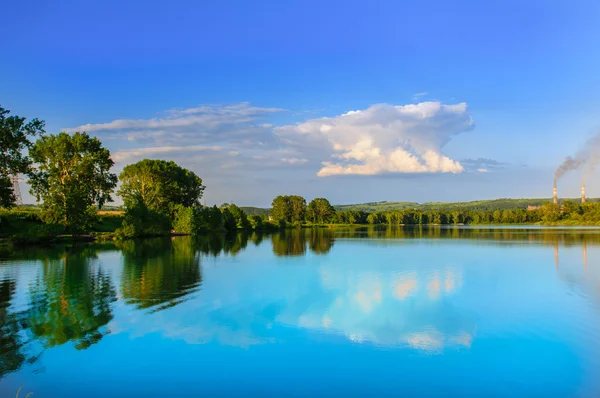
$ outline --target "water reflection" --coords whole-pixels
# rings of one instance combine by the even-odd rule
[[[15,293],[16,287],[16,280],[8,279],[0,281],[0,377],[7,373],[18,370],[27,359],[27,356],[23,349],[24,343],[23,339],[19,334],[22,329],[20,322],[19,315],[9,311],[9,307]],[[31,363],[35,360],[31,358]]]
[[[110,278],[96,261],[97,255],[93,246],[84,246],[83,248],[64,253],[61,259],[44,259],[42,275],[30,286],[30,295],[31,303],[27,315],[27,325],[36,340],[41,342],[47,348],[73,341],[77,349],[84,349],[98,342],[108,331],[104,328],[113,317],[111,303],[116,301],[116,291]]]
[[[174,306],[185,300],[186,296],[197,290],[202,280],[200,265],[200,254],[197,246],[191,237],[173,238],[159,238],[143,240],[130,240],[116,244],[123,254],[123,273],[121,278],[122,292],[123,297],[128,304],[133,304],[141,309],[152,308],[157,311]]]
[[[457,227],[435,226],[377,227],[367,226],[352,228],[335,228],[335,237],[341,239],[389,239],[393,240],[414,239],[461,239],[481,241],[490,241],[496,244],[514,244],[531,243],[551,245],[560,244],[565,246],[580,245],[584,243],[592,245],[600,245],[600,228],[575,228],[565,227],[561,228],[525,227],[516,226],[512,227],[488,227],[484,226],[466,227],[461,226]]]
[[[334,242],[334,231],[331,229],[323,229],[319,228],[313,229],[302,229],[299,228],[281,231],[272,235],[271,240],[273,249],[273,253],[277,256],[302,256],[306,254],[308,247],[312,253],[319,254],[327,254],[333,246]]]
[[[107,325],[113,319],[112,304],[116,299],[116,291],[110,278],[97,263],[97,246],[89,245],[79,248],[72,248],[66,251],[64,247],[56,247],[45,251],[37,249],[27,253],[23,253],[21,257],[30,258],[32,252],[39,256],[43,255],[36,277],[25,286],[21,286],[22,299],[28,304],[15,307],[17,292],[18,280],[12,269],[1,268],[0,289],[0,377],[8,373],[16,371],[25,363],[34,363],[45,350],[71,341],[79,351],[99,342],[108,332]]]
[[[234,354],[274,351],[292,356],[317,344],[325,353],[346,347],[349,358],[359,350],[391,353],[398,362],[411,363],[415,356],[437,357],[431,363],[443,364],[447,357],[503,359],[501,350],[490,349],[490,341],[509,342],[524,352],[547,336],[552,336],[542,352],[551,360],[538,364],[531,362],[537,355],[526,355],[509,361],[541,367],[564,360],[553,341],[566,342],[573,351],[584,341],[589,349],[600,334],[590,320],[600,308],[600,269],[594,266],[600,244],[600,232],[592,230],[506,228],[498,230],[479,228],[358,228],[285,230],[268,236],[256,233],[127,241],[108,245],[88,245],[77,248],[30,249],[10,252],[0,266],[0,379],[34,362],[55,376],[64,361],[72,363],[102,357],[102,350],[85,350],[91,346],[107,348],[106,356],[115,357],[116,368],[125,357],[152,360],[154,354],[168,356],[157,374],[172,366],[185,373],[178,364],[196,364],[200,348],[227,364],[238,363]],[[40,355],[43,351],[68,343],[79,350],[58,350],[65,360]],[[147,384],[160,390],[161,386],[148,379]],[[244,347],[239,351],[226,346]]]

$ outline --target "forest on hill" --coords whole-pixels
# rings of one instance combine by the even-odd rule
[[[530,206],[539,206],[552,202],[552,198],[520,198],[518,199],[504,198],[499,199],[471,201],[467,202],[426,202],[421,204],[416,202],[392,202],[386,201],[357,204],[339,205],[334,205],[334,209],[342,211],[364,211],[369,213],[393,211],[398,211],[410,209],[426,211],[426,210],[449,211],[461,210],[480,211],[511,210],[526,209]],[[570,202],[577,203],[581,202],[581,198],[570,199],[562,199],[561,202]],[[596,198],[588,198],[587,202],[598,202],[600,199]]]

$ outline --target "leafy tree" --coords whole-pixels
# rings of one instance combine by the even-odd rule
[[[123,220],[121,227],[116,230],[117,237],[122,238],[147,237],[161,236],[169,234],[172,228],[171,219],[166,215],[155,210],[149,209],[143,202],[138,201],[128,207]]]
[[[307,212],[309,220],[314,223],[330,223],[335,215],[335,210],[328,200],[324,198],[315,198],[309,203]]]
[[[228,231],[235,231],[237,228],[237,223],[235,218],[231,211],[227,208],[223,208],[221,209],[223,224],[223,228]]]
[[[125,167],[119,177],[122,183],[118,193],[123,199],[125,206],[127,207],[138,201],[142,202],[150,209],[172,215],[175,205],[180,205],[188,207],[200,204],[200,200],[205,188],[202,184],[202,179],[193,172],[182,167],[171,161],[145,159]]]
[[[97,138],[92,138],[85,133],[78,132],[72,135],[63,132],[57,135],[43,136],[30,148],[30,156],[36,164],[36,169],[31,172],[31,193],[36,196],[38,201],[43,200],[42,211],[42,217],[45,222],[62,225],[73,234],[77,234],[89,228],[96,215],[94,206],[101,207],[104,203],[112,201],[111,194],[116,185],[117,179],[115,174],[109,172],[114,163],[110,157],[110,153]]]
[[[286,196],[278,195],[272,202],[271,212],[271,216],[274,220],[279,221],[283,220],[286,221],[291,220],[291,208],[289,198],[290,197]]]
[[[223,209],[228,209],[231,213],[236,221],[236,225],[237,229],[248,229],[252,227],[245,212],[241,208],[234,204],[225,203],[220,207]]]
[[[303,197],[295,195],[290,195],[286,196],[277,196],[272,203],[271,215],[277,222],[284,221],[290,223],[305,221],[307,209],[306,201]]]
[[[45,125],[44,122],[37,119],[33,119],[26,123],[25,118],[17,116],[8,116],[10,112],[0,106],[0,207],[10,208],[14,206],[16,201],[12,188],[11,176],[20,173],[29,173],[31,162],[29,158],[24,154],[24,150],[31,147],[30,137],[40,136],[45,133],[44,129]]]
[[[262,230],[264,227],[264,223],[262,217],[257,215],[254,215],[250,216],[250,221],[251,225],[254,230]]]

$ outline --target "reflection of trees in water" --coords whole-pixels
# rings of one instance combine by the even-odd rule
[[[113,318],[111,303],[116,301],[116,292],[108,274],[104,273],[101,268],[92,264],[91,260],[95,258],[96,254],[92,246],[85,246],[81,249],[77,249],[67,253],[59,260],[45,260],[42,278],[30,287],[31,305],[27,318],[28,326],[35,338],[43,343],[47,348],[63,344],[69,341],[74,341],[76,349],[84,349],[100,340],[106,332],[100,330]]]
[[[334,243],[333,234],[332,230],[326,229],[320,229],[310,229],[310,235],[309,246],[311,251],[316,254],[327,254],[331,249]]]
[[[25,343],[20,333],[22,329],[19,314],[9,312],[9,308],[16,289],[16,281],[7,279],[0,281],[0,377],[8,373],[18,370],[28,359],[25,349]]]
[[[208,255],[217,256],[222,253],[227,254],[236,255],[242,251],[247,247],[249,236],[247,232],[232,232],[234,233],[218,234],[218,233],[195,237],[193,239],[193,244],[201,253]],[[254,238],[255,234],[252,235]]]
[[[38,342],[46,349],[72,341],[77,349],[84,349],[99,341],[107,332],[104,328],[113,317],[111,305],[116,299],[116,293],[109,276],[91,261],[96,257],[96,246],[87,245],[80,248],[72,248],[66,251],[64,247],[41,250],[23,251],[20,257],[31,258],[32,252],[43,263],[41,273],[30,286],[29,291],[30,300],[28,308],[19,312],[9,311],[16,289],[16,283],[13,279],[0,281],[0,377],[9,372],[16,371],[25,363],[33,363],[39,356],[33,348],[33,342]],[[38,352],[40,348],[40,344],[35,344]]]
[[[177,238],[160,238],[135,241],[131,240],[119,243],[118,247],[122,249],[123,257],[122,294],[127,303],[133,303],[139,308],[154,308],[158,310],[174,306],[183,301],[184,297],[196,290],[201,282],[200,255],[192,237],[179,237]]]
[[[307,243],[313,253],[320,254],[324,254],[328,253],[333,245],[334,240],[332,231],[325,229],[304,229],[298,228],[296,229],[286,230],[276,233],[271,236],[271,240],[274,254],[278,256],[301,256],[306,254]]]
[[[559,242],[565,246],[580,245],[584,242],[588,244],[600,245],[600,230],[539,228],[533,228],[465,227],[424,226],[388,227],[384,226],[378,227],[341,228],[336,230],[336,237],[340,238],[407,239],[463,239],[487,241],[497,241],[503,244],[517,244],[531,242],[553,245]]]

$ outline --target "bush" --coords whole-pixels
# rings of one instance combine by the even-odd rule
[[[177,205],[174,210],[175,215],[173,223],[173,228],[175,232],[189,234],[193,234],[197,233],[199,229],[198,220],[198,213],[194,207],[185,207],[181,205]]]
[[[264,223],[262,217],[257,215],[253,215],[251,216],[250,217],[250,224],[253,230],[263,230],[264,228]]]
[[[51,224],[30,224],[22,231],[14,234],[10,237],[10,241],[14,244],[30,244],[47,243],[55,241],[63,231],[63,227]]]
[[[155,236],[162,236],[170,234],[171,230],[171,219],[166,215],[157,211],[149,209],[141,202],[137,202],[132,206],[128,208],[125,214],[123,222],[121,227],[115,231],[116,238],[150,237]]]

